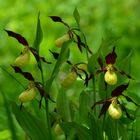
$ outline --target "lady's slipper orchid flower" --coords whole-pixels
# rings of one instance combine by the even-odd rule
[[[130,79],[132,79],[132,77],[127,74],[123,71],[118,70],[114,65],[116,61],[117,55],[115,51],[115,47],[114,47],[112,52],[108,54],[105,58],[107,66],[106,67],[102,67],[101,70],[97,70],[97,74],[103,72],[105,72],[104,79],[107,84],[111,85],[115,85],[117,82],[117,77],[116,72],[120,72],[119,73],[126,76]]]
[[[19,57],[17,57],[14,63],[14,65],[20,67],[21,68],[27,65],[28,65],[30,58],[30,53],[29,48],[30,47],[26,46]]]
[[[124,105],[119,103],[118,97],[121,96],[125,97],[128,102],[132,102],[133,103],[137,106],[139,106],[138,104],[134,102],[131,98],[123,94],[123,91],[126,90],[129,84],[125,84],[127,85],[121,85],[117,87],[112,91],[111,96],[112,96],[111,98],[107,98],[107,99],[96,102],[92,107],[92,109],[98,104],[103,104],[103,105],[100,112],[99,117],[100,117],[108,111],[109,115],[114,119],[119,119],[122,115],[122,111],[124,111],[125,112],[127,117],[131,119],[132,119],[129,114],[128,114],[126,109]]]
[[[27,89],[20,94],[19,97],[20,102],[22,103],[30,101],[36,96],[36,89],[34,83],[35,82],[30,82],[30,83]]]

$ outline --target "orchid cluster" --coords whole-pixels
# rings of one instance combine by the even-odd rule
[[[5,30],[8,34],[10,36],[18,40],[18,42],[22,44],[24,48],[21,53],[21,55],[17,57],[12,66],[16,73],[19,73],[24,76],[24,78],[28,80],[29,84],[26,90],[22,92],[19,96],[19,99],[21,103],[21,105],[26,102],[30,101],[36,97],[37,89],[39,92],[41,97],[39,106],[42,106],[41,105],[42,98],[51,99],[49,100],[53,101],[45,89],[43,83],[39,82],[35,80],[31,73],[22,71],[22,68],[28,65],[29,63],[30,57],[30,53],[32,53],[36,60],[39,68],[41,72],[42,71],[41,62],[42,61],[48,64],[51,64],[51,62],[46,61],[44,57],[40,56],[38,50],[32,47],[31,48],[26,40],[26,39],[19,34],[12,31],[6,30]],[[126,84],[122,85],[120,85],[113,90],[111,94],[111,97],[100,101],[95,102],[93,106],[92,105],[92,109],[98,104],[103,104],[103,105],[100,112],[99,117],[106,113],[108,110],[108,114],[114,119],[118,119],[122,116],[122,112],[125,111],[127,116],[130,117],[124,105],[122,105],[118,99],[119,95],[125,97],[127,101],[132,102],[136,105],[138,106],[138,104],[136,103],[131,99],[127,96],[123,94],[123,91],[127,89],[129,83]],[[80,52],[82,53],[84,48],[86,50],[87,56],[90,55],[94,56],[92,52],[89,48],[86,42],[85,36],[81,30],[80,29],[78,22],[78,18],[76,18],[77,23],[78,27],[75,28],[71,27],[59,17],[57,16],[50,16],[50,17],[54,22],[58,22],[64,25],[67,29],[67,33],[57,39],[56,39],[54,43],[56,47],[62,48],[64,44],[70,41],[72,41],[77,44],[76,45]],[[115,47],[114,46],[112,52],[105,56],[105,66],[98,60],[100,60],[100,56],[98,56],[97,63],[99,63],[100,67],[99,69],[96,69],[96,76],[97,76],[101,73],[104,72],[104,79],[106,86],[116,85],[118,80],[117,76],[117,72],[118,73],[125,76],[129,79],[134,79],[129,75],[124,72],[125,71],[120,70],[115,66],[117,55],[115,51]],[[68,59],[67,58],[66,62],[71,68],[70,72],[62,79],[61,79],[60,83],[61,87],[65,88],[69,88],[77,79],[77,77],[81,78],[84,82],[84,86],[88,86],[88,83],[95,75],[90,73],[87,67],[90,65],[84,62],[81,62],[74,64]],[[50,53],[53,55],[54,59],[58,60],[61,54],[50,50]],[[84,38],[83,42],[82,38]]]
[[[127,96],[123,94],[123,91],[127,89],[129,85],[129,82],[128,84],[122,85],[120,85],[113,90],[111,94],[112,97],[107,99],[96,102],[92,107],[93,108],[98,104],[103,104],[103,105],[100,112],[99,117],[104,114],[108,111],[108,114],[114,119],[119,119],[122,115],[122,111],[126,111],[125,112],[128,118],[131,118],[126,109],[124,105],[119,102],[118,97],[121,96],[125,97],[127,101],[134,103],[136,106],[140,106],[132,100],[132,99]],[[125,71],[119,70],[114,65],[116,61],[117,55],[115,51],[115,47],[114,47],[112,52],[108,54],[105,58],[107,66],[103,67],[100,63],[101,69],[96,71],[96,75],[102,72],[106,73],[104,75],[104,79],[105,83],[109,85],[113,85],[117,84],[117,76],[116,72],[120,73],[120,74],[125,76],[130,79],[134,79],[129,75],[124,72]]]
[[[48,64],[51,64],[51,62],[46,61],[44,57],[38,55],[40,54],[34,48],[30,47],[26,39],[19,34],[12,31],[6,30],[5,30],[8,34],[10,36],[18,40],[18,42],[22,44],[24,47],[23,51],[21,52],[20,56],[17,57],[11,66],[17,74],[18,73],[19,73],[24,76],[23,77],[29,81],[28,87],[19,95],[19,100],[21,103],[20,109],[21,108],[22,108],[23,103],[29,102],[30,101],[35,98],[37,94],[37,90],[39,91],[41,98],[39,103],[39,107],[41,107],[42,97],[43,99],[43,97],[51,100],[51,99],[48,94],[45,90],[40,82],[35,81],[35,80],[31,73],[27,72],[23,72],[21,68],[28,66],[30,59],[30,53],[32,53],[36,60],[38,64],[38,67],[41,68],[40,65],[40,61],[42,61]]]

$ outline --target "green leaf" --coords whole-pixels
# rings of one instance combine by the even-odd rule
[[[0,132],[0,140],[11,140],[11,132],[8,130],[4,130]]]
[[[89,120],[88,125],[89,127],[92,132],[93,136],[93,138],[91,139],[96,140],[103,140],[102,127],[102,123],[101,119],[100,119],[93,114],[90,113],[88,117],[88,122]]]
[[[89,58],[88,63],[88,70],[92,75],[95,71],[95,67],[97,63],[97,60],[99,56],[99,52],[98,52],[94,54]]]
[[[135,125],[134,129],[135,127],[135,138],[133,139],[138,140],[140,139],[140,132],[139,134],[140,130],[140,118],[138,116],[136,119]],[[133,129],[132,131],[134,131]]]
[[[79,26],[80,20],[80,15],[77,9],[76,7],[73,13],[73,15],[75,19],[78,26]]]
[[[49,92],[49,90],[51,87],[53,81],[57,75],[62,64],[66,61],[67,61],[67,60],[69,57],[70,52],[69,47],[70,46],[67,46],[69,42],[66,43],[65,42],[61,48],[61,51],[59,55],[58,59],[53,69],[51,76],[47,82],[46,81],[46,86],[45,87],[47,92]]]
[[[127,96],[129,97],[136,103],[140,106],[140,96],[139,96],[135,93],[131,92],[127,92]]]
[[[80,93],[79,102],[79,110],[80,116],[82,116],[86,118],[88,116],[88,112],[89,112],[93,103],[93,98],[91,92],[88,92],[82,91],[81,95]]]
[[[122,57],[117,60],[117,64],[116,64],[118,68],[121,72],[122,69],[126,74],[130,74],[131,77],[134,78],[132,74],[131,76],[131,70],[132,72],[131,66],[131,62],[133,61],[131,61],[133,58],[133,53],[132,49],[126,49],[123,53]],[[118,82],[121,81],[121,83],[125,82],[126,77],[125,79],[126,75],[121,75],[118,71],[118,76],[117,74],[118,78]],[[130,85],[131,87],[131,84]]]
[[[100,74],[99,76],[98,74],[98,83],[99,91],[99,95],[101,99],[105,99],[107,97],[106,93],[107,95],[107,91],[104,89],[106,89],[104,79],[104,74]]]
[[[4,100],[4,104],[6,111],[8,119],[9,126],[12,133],[12,138],[15,140],[17,140],[16,131],[14,124],[11,110],[10,110],[8,102],[3,91],[1,89],[0,93],[1,92]]]
[[[23,106],[22,110],[20,110],[19,106],[15,103],[13,103],[12,109],[14,114],[16,118],[16,119],[20,125],[29,137],[33,140],[43,140],[45,139],[50,140],[47,128],[46,129],[45,123],[40,120],[28,112],[27,111]]]
[[[41,42],[43,38],[43,34],[40,23],[40,11],[38,14],[38,18],[36,32],[36,36],[34,41],[33,46],[37,51],[39,54],[39,47]]]
[[[116,36],[114,36],[112,32],[109,30],[107,30],[106,33],[105,37],[103,38],[100,46],[100,49],[103,53],[104,54],[106,55],[108,53],[108,49],[110,46],[112,51],[112,47],[113,47],[117,44],[120,39],[120,37]]]
[[[91,130],[90,130],[87,128],[81,125],[74,122],[64,122],[60,124],[60,125],[65,133],[69,136],[68,137],[72,134],[70,133],[74,133],[75,130],[76,139],[77,138],[80,140],[92,140],[93,138],[93,136]]]
[[[60,88],[59,91],[59,93],[58,93],[56,102],[58,111],[61,116],[63,119],[63,120],[67,121],[71,121],[71,115],[70,110],[69,101],[66,94],[66,89],[62,88]]]
[[[118,126],[119,136],[122,137],[123,140],[129,140],[128,136],[128,132],[126,127],[119,121],[118,122]]]
[[[106,116],[104,127],[104,131],[105,131],[107,135],[109,140],[118,140],[117,131],[117,126],[116,128],[117,124],[116,126],[117,121],[116,123],[117,120],[113,120],[113,119],[109,117],[107,118]]]

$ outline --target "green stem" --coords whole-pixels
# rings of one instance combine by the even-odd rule
[[[116,127],[116,131],[117,139],[119,139],[119,135],[118,126],[118,120],[116,120],[115,123]]]
[[[132,128],[131,139],[133,140],[134,138],[134,127],[136,122],[134,120],[132,124]],[[134,114],[135,119],[136,117],[136,115],[139,110],[139,108],[137,109],[136,110]]]
[[[80,28],[80,31],[82,34],[84,38],[84,42],[86,46],[86,51],[87,61],[89,59],[88,52],[87,43],[86,38],[84,34],[81,30]]]
[[[51,129],[50,120],[49,107],[49,103],[47,99],[45,97],[45,101],[46,113],[47,127],[48,132],[50,140],[52,140],[52,136]]]
[[[132,124],[132,128],[131,139],[133,140],[134,138],[134,121]]]
[[[89,58],[88,53],[88,49],[86,37],[84,33],[82,31],[79,25],[78,24],[78,29],[77,27],[75,28],[76,27],[69,29],[71,30],[75,30],[79,31],[82,35],[84,39],[84,42],[86,46],[86,51],[87,61]]]
[[[106,116],[106,114],[105,114],[103,119],[102,128],[102,135],[104,131],[104,127]],[[106,88],[106,100],[107,98],[107,86]],[[106,140],[106,136],[105,139]]]
[[[45,100],[45,104],[46,116],[47,128],[49,136],[49,139],[52,140],[52,136],[50,122],[50,118],[49,114],[50,116],[49,111],[49,104],[48,99],[44,98]],[[40,61],[39,66],[41,74],[42,81],[43,87],[44,88],[45,87],[45,83],[44,79],[43,70],[41,62]]]
[[[106,116],[106,113],[103,118],[102,129],[102,135],[104,131],[105,120]],[[106,137],[103,139],[106,140]]]
[[[94,75],[92,79],[93,89],[93,101],[95,105],[96,102],[96,95],[95,82],[95,77]],[[96,114],[96,105],[94,110],[95,116]]]

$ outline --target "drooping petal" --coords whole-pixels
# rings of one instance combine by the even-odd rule
[[[31,73],[27,72],[24,72],[21,70],[22,69],[16,66],[13,66],[11,65],[15,72],[15,73],[19,73],[23,75],[26,79],[30,81],[34,81],[34,78]]]
[[[126,90],[129,85],[129,83],[125,85],[121,85],[114,89],[111,94],[113,96],[111,97],[116,97],[122,94],[123,91]]]
[[[99,118],[104,114],[105,114],[109,107],[111,103],[112,102],[108,101],[104,103],[101,109],[99,116]]]
[[[19,34],[12,31],[6,30],[5,28],[5,30],[8,34],[8,36],[10,36],[18,40],[18,42],[25,46],[28,46],[28,42],[27,41],[24,37]]]

